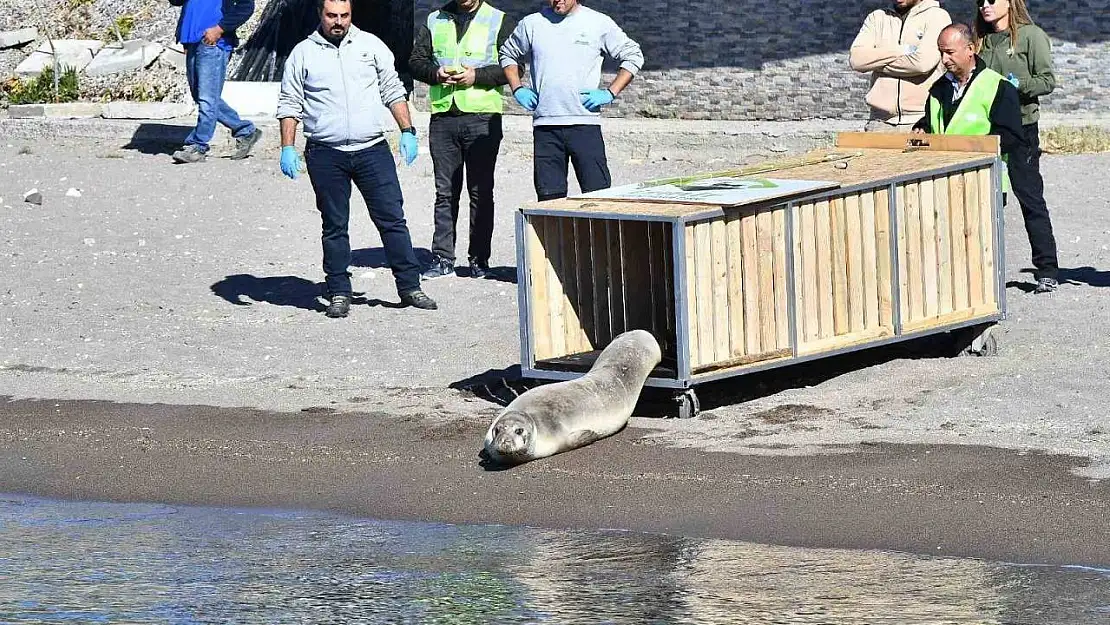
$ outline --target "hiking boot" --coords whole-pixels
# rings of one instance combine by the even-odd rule
[[[338,294],[330,296],[330,302],[325,311],[326,316],[330,318],[343,318],[348,316],[351,302],[351,296],[344,294]]]
[[[1055,291],[1058,286],[1058,282],[1055,278],[1043,277],[1038,279],[1037,285],[1033,292],[1037,294],[1049,293]]]
[[[236,138],[236,150],[229,158],[232,160],[241,160],[247,158],[255,145],[260,139],[262,135],[261,129],[255,128],[252,133],[246,136]]]
[[[207,156],[206,152],[200,150],[198,146],[191,144],[185,146],[180,150],[173,153],[172,158],[177,163],[183,164],[204,162]]]
[[[403,306],[409,306],[425,310],[436,310],[438,307],[435,301],[430,298],[421,290],[417,289],[400,295],[400,299]]]
[[[428,268],[422,273],[421,278],[424,280],[431,280],[446,276],[453,275],[455,271],[453,261],[443,258],[439,256],[435,256]]]
[[[471,278],[485,278],[489,276],[491,271],[487,261],[473,257],[469,258],[470,274]]]

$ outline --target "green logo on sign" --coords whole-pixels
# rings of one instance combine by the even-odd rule
[[[713,178],[709,179],[692,181],[676,185],[680,189],[684,191],[740,190],[769,189],[778,188],[779,185],[765,178]]]

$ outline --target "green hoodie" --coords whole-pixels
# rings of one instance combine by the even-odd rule
[[[1056,80],[1053,70],[1050,39],[1042,29],[1035,25],[1022,24],[1017,29],[1017,46],[1011,47],[1009,30],[989,34],[983,40],[979,55],[988,67],[1008,78],[1012,75],[1017,79],[1023,125],[1029,125],[1039,121],[1039,97],[1050,93],[1056,88]]]

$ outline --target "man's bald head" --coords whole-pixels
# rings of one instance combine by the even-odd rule
[[[944,40],[946,36],[953,37],[957,37],[965,43],[971,46],[974,42],[974,35],[971,27],[963,23],[953,23],[943,28],[939,36],[938,42]]]
[[[942,30],[938,38],[938,47],[941,54],[941,60],[946,69],[962,81],[968,78],[976,66],[976,57],[974,49],[974,36],[970,27],[962,23],[953,23]]]

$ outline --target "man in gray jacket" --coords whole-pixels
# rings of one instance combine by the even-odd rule
[[[629,84],[645,62],[639,44],[629,38],[609,16],[579,4],[577,0],[549,0],[549,6],[524,18],[500,49],[500,63],[517,102],[533,114],[534,154],[534,184],[539,201],[567,196],[568,158],[572,164],[580,187],[585,192],[608,188],[611,182],[600,125],[600,109],[607,105]],[[617,75],[606,89],[599,89],[603,53],[621,63]],[[530,65],[531,87],[522,85],[519,67],[523,62]]]
[[[419,287],[419,270],[403,211],[403,199],[393,157],[384,134],[386,130],[379,115],[380,103],[388,107],[401,130],[400,153],[409,166],[417,156],[417,142],[406,99],[406,92],[396,72],[392,53],[380,39],[351,25],[351,4],[349,0],[321,0],[321,27],[294,48],[285,64],[277,113],[281,131],[281,168],[286,177],[296,179],[301,163],[294,146],[297,123],[303,121],[306,140],[305,159],[322,220],[323,261],[329,305],[325,313],[330,317],[348,316],[352,290],[349,269],[351,253],[348,229],[352,181],[360,190],[382,240],[386,258],[392,270],[402,305],[426,309],[438,307]]]

